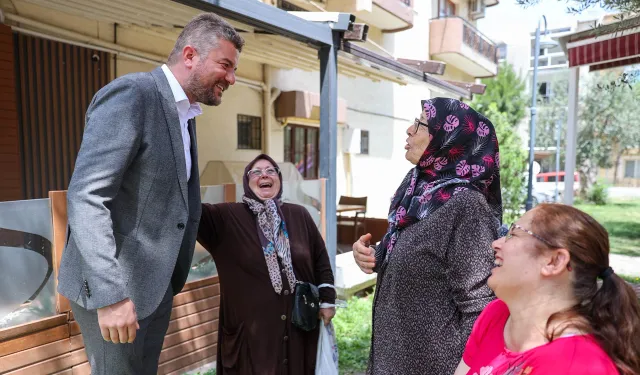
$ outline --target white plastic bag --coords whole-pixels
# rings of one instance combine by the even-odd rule
[[[326,327],[324,323],[321,319],[319,323],[320,329],[318,343],[315,375],[338,375],[338,349],[334,328],[331,321]]]

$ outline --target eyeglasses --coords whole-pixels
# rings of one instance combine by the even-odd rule
[[[519,229],[525,232],[543,243],[551,248],[555,248],[556,249],[561,247],[554,245],[549,241],[527,229],[517,224],[513,223],[510,227],[510,228],[505,237],[507,241],[508,240],[513,237],[512,233],[514,229]],[[568,262],[567,267],[568,271],[572,271],[572,266]]]
[[[418,130],[420,125],[424,126],[427,128],[428,128],[428,124],[420,121],[420,119],[416,118],[415,117],[414,124],[414,130],[413,134],[416,134]]]
[[[558,246],[553,245],[551,242],[538,235],[527,229],[517,224],[513,223],[510,227],[509,231],[507,233],[506,238],[507,240],[513,237],[513,233],[512,235],[514,229],[519,229],[534,237],[548,246],[553,248],[557,248]]]
[[[261,177],[264,173],[268,176],[275,176],[279,173],[279,169],[277,168],[269,167],[265,169],[256,168],[249,171],[248,171],[247,175],[250,177]]]

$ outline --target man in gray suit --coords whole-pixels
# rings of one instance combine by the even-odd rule
[[[67,243],[60,266],[58,291],[70,300],[75,319],[79,322],[93,375],[156,374],[160,352],[170,319],[173,296],[183,288],[190,268],[201,211],[195,125],[192,118],[201,113],[198,102],[207,105],[219,105],[224,91],[235,82],[235,71],[244,41],[232,26],[213,13],[198,15],[185,26],[169,56],[167,64],[151,72],[126,75],[108,84],[95,95],[87,111],[84,136],[68,191],[68,224]]]

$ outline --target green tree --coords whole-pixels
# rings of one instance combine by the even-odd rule
[[[583,195],[592,188],[596,181],[598,168],[608,168],[619,165],[624,152],[640,145],[640,127],[637,123],[637,119],[640,115],[640,110],[636,103],[640,93],[640,84],[624,85],[615,90],[601,90],[602,86],[610,83],[617,74],[610,71],[603,73],[593,73],[580,89],[579,108],[578,141],[576,161],[577,169],[581,176],[581,191]],[[539,115],[536,127],[536,146],[541,147],[555,146],[555,132],[556,120],[561,122],[561,149],[564,150],[567,118],[568,92],[568,79],[562,79],[552,83],[552,95],[548,102],[539,102]],[[617,167],[614,173],[614,183],[617,183]]]
[[[475,96],[471,104],[473,108],[487,117],[493,123],[499,140],[500,156],[500,166],[502,198],[504,213],[503,221],[509,223],[518,218],[524,206],[525,196],[525,173],[527,169],[527,155],[523,145],[522,139],[518,136],[517,127],[520,121],[524,118],[527,105],[527,98],[525,94],[525,80],[518,76],[510,64],[505,63],[500,66],[497,76],[491,79],[485,79],[481,82],[487,85],[485,94]]]
[[[568,78],[564,77],[551,82],[551,94],[548,100],[540,97],[537,104],[538,115],[536,125],[536,147],[556,147],[556,128],[558,121],[560,124],[560,135],[561,143],[565,136],[568,111]]]
[[[486,113],[493,102],[496,106],[498,111],[506,115],[508,122],[515,126],[524,118],[527,105],[527,98],[525,94],[525,81],[517,75],[512,65],[505,62],[500,67],[496,77],[488,79],[483,79],[482,83],[486,85],[486,89],[484,95],[475,95],[472,104],[473,108],[482,113]]]
[[[598,168],[610,168],[618,161],[626,149],[640,146],[640,132],[637,120],[640,115],[640,110],[637,104],[637,100],[640,89],[637,83],[630,87],[621,85],[617,90],[603,91],[598,88],[614,79],[616,73],[610,72],[592,75],[580,97],[579,129],[576,162],[583,184],[581,184],[581,193],[586,194],[596,182]]]
[[[525,173],[527,169],[527,154],[522,146],[522,141],[515,130],[515,126],[509,119],[508,115],[498,110],[496,103],[492,103],[483,114],[490,119],[494,126],[499,140],[500,164],[500,178],[502,194],[503,210],[504,208],[503,221],[507,223],[513,222],[519,217],[525,201],[524,190],[525,182],[526,178]]]
[[[625,152],[631,149],[640,148],[640,124],[637,122],[640,117],[640,108],[637,103],[638,98],[640,98],[640,83],[634,83],[626,93],[624,103],[626,108],[619,114],[622,126],[614,140],[614,147],[613,164],[615,167],[613,181],[615,185],[618,181],[618,172],[621,162],[621,158]]]
[[[537,109],[538,113],[536,124],[536,147],[544,148],[557,147],[557,142],[556,138],[557,131],[556,127],[560,125],[560,160],[561,170],[564,170],[564,141],[566,137],[566,129],[568,110],[568,77],[562,77],[550,82],[551,86],[551,95],[547,98],[538,97]],[[555,170],[557,153],[553,158],[547,158],[541,161],[542,168],[545,170]]]

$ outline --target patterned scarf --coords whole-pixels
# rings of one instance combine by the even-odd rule
[[[250,209],[256,217],[256,222],[258,234],[260,240],[272,285],[277,294],[282,294],[283,284],[278,259],[279,257],[286,274],[291,292],[293,292],[296,282],[296,278],[293,269],[290,248],[289,238],[282,212],[280,209],[281,204],[280,199],[282,195],[282,177],[280,173],[278,175],[281,184],[279,193],[272,199],[260,200],[250,188],[248,181],[248,173],[257,161],[263,159],[269,161],[274,167],[278,168],[278,165],[269,156],[262,154],[247,165],[243,179],[244,191],[243,201]]]
[[[454,195],[469,189],[481,192],[485,197],[496,219],[496,227],[502,222],[502,206],[500,185],[498,140],[493,125],[488,119],[471,108],[466,104],[454,99],[437,98],[422,101],[423,116],[427,119],[430,143],[416,166],[410,170],[393,196],[388,218],[388,229],[379,246],[377,258],[387,262],[401,230],[427,217],[443,205]]]

